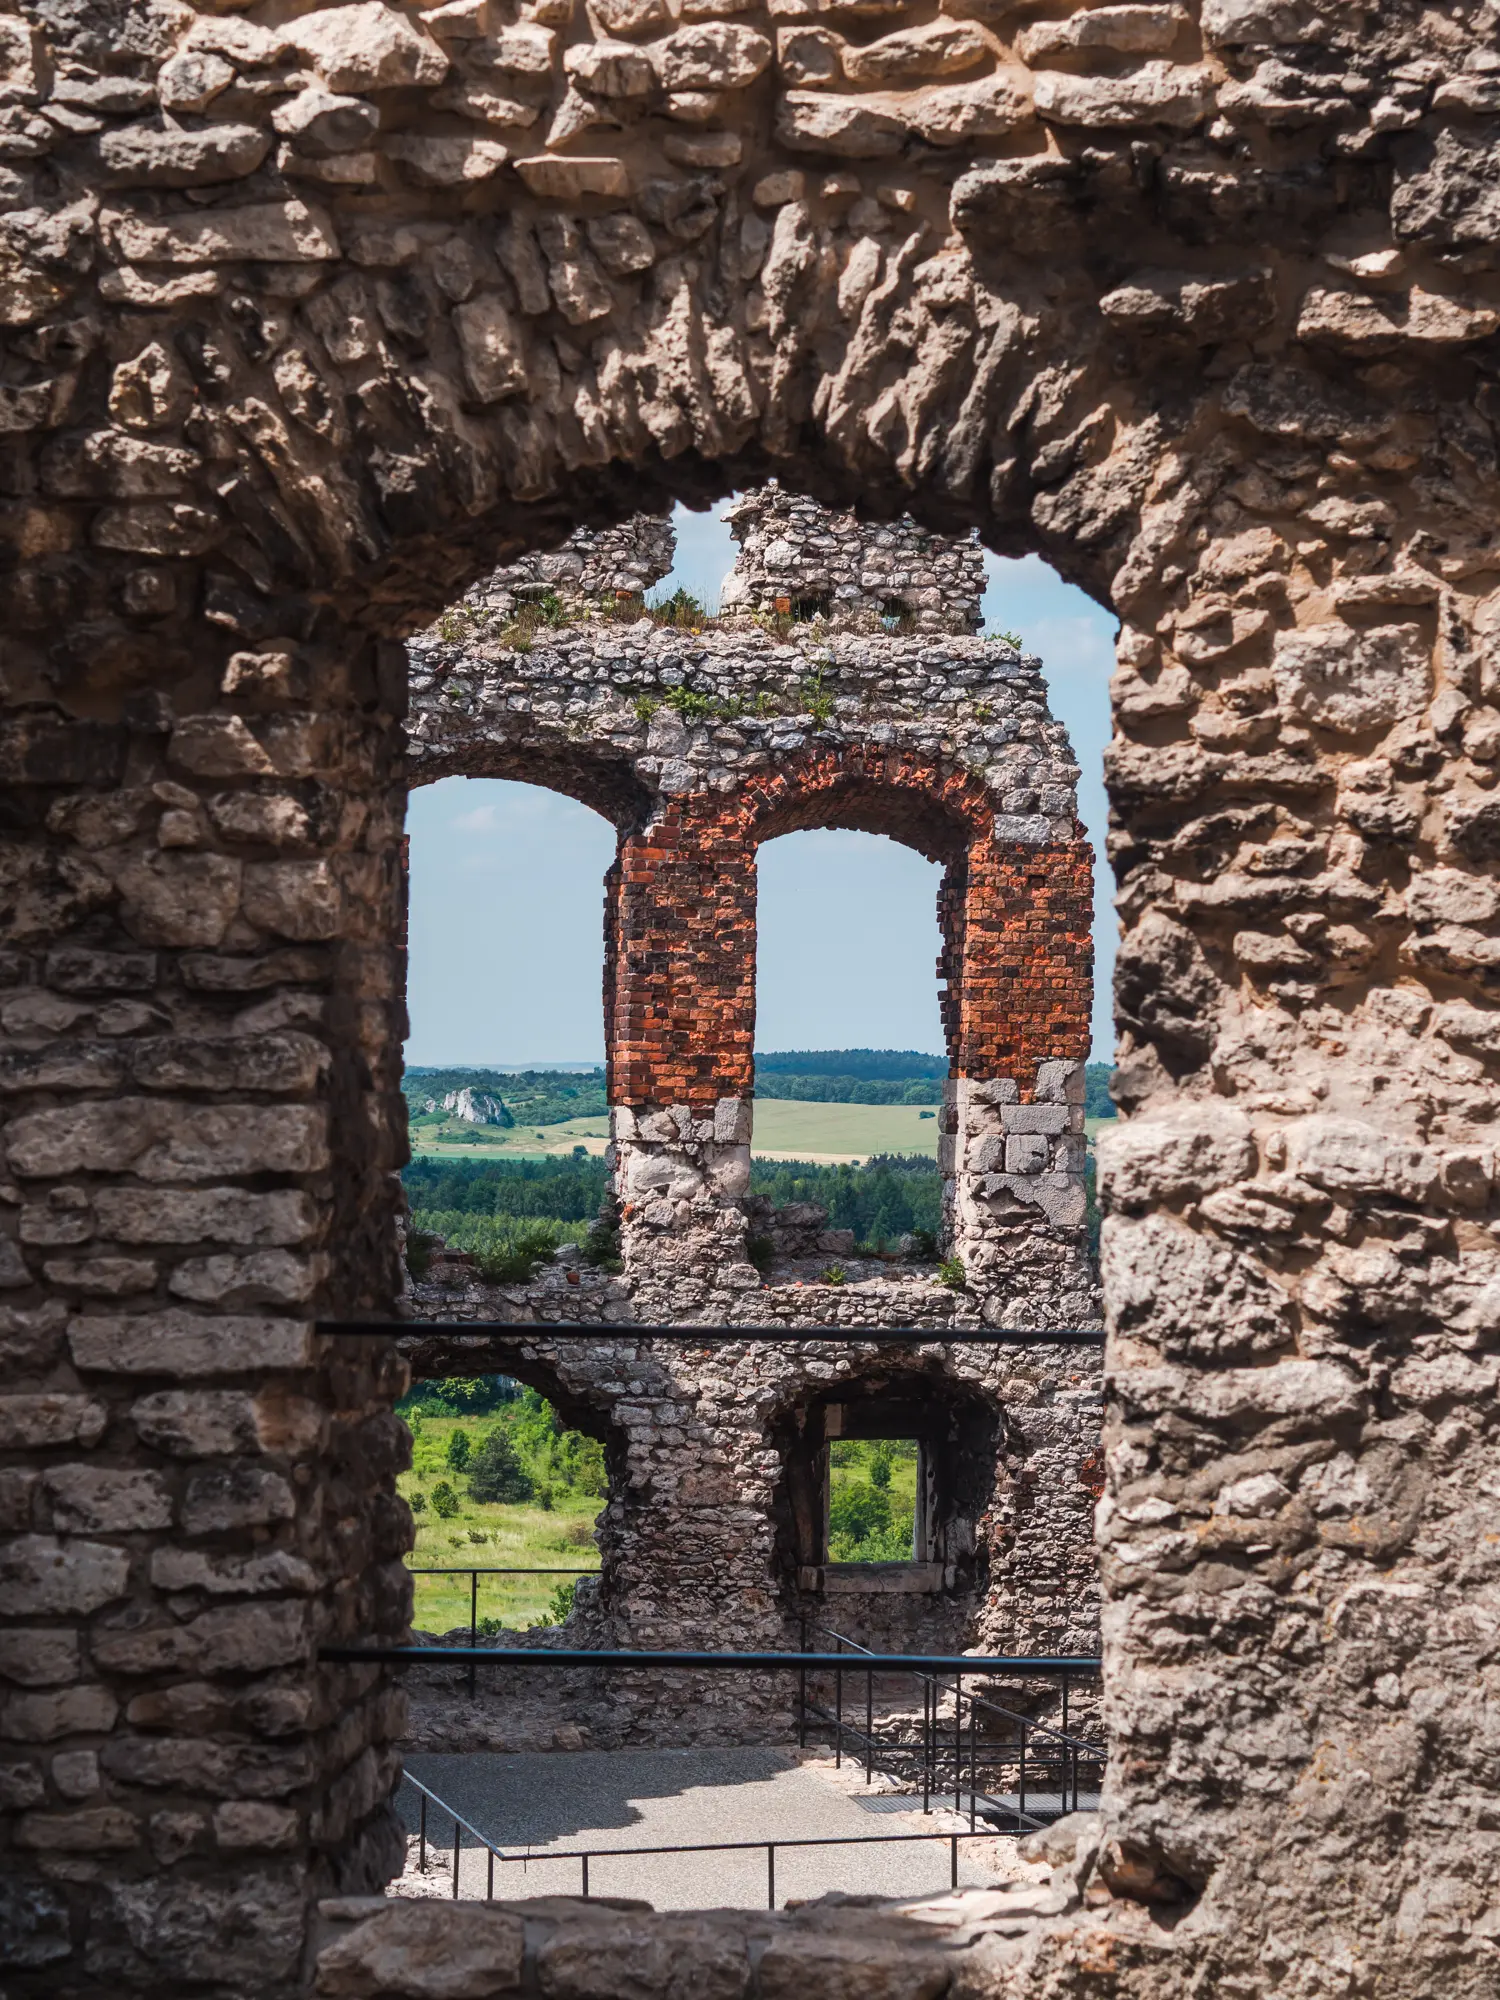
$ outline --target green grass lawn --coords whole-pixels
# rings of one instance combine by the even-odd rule
[[[603,1498],[554,1484],[545,1488],[553,1504],[477,1502],[468,1497],[466,1476],[450,1468],[447,1453],[454,1432],[465,1431],[475,1446],[498,1419],[492,1414],[445,1418],[425,1413],[411,1419],[414,1438],[412,1470],[400,1477],[399,1488],[408,1502],[421,1493],[426,1504],[417,1515],[417,1541],[407,1561],[411,1569],[489,1567],[599,1569],[599,1555],[593,1539],[593,1521],[605,1504]],[[570,1581],[560,1576],[480,1577],[478,1614],[508,1626],[526,1626],[547,1614],[555,1588]],[[463,1576],[450,1579],[417,1577],[414,1623],[422,1629],[441,1632],[470,1622],[470,1579]],[[440,1519],[433,1505],[433,1492],[445,1480],[459,1501],[452,1518]]]

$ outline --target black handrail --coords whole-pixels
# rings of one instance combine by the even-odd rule
[[[693,1344],[712,1341],[775,1343],[947,1344],[997,1346],[1053,1345],[1103,1348],[1105,1336],[1102,1330],[923,1327],[837,1327],[552,1323],[540,1324],[497,1321],[318,1319],[314,1331],[326,1337],[447,1338],[471,1337],[524,1339],[665,1340]]]
[[[1064,1727],[1061,1731],[963,1689],[963,1673],[985,1670],[976,1657],[966,1655],[943,1670],[953,1674],[953,1810],[963,1810],[964,1704],[968,1703],[969,1822],[973,1832],[979,1810],[1003,1814],[1025,1828],[1039,1828],[1044,1822],[1027,1808],[1027,1761],[1032,1733],[1043,1735],[1058,1747],[1051,1756],[1031,1756],[1032,1779],[1051,1769],[1058,1773],[1059,1804],[1066,1813],[1071,1773],[1074,1810],[1080,1802],[1080,1765],[1105,1765],[1104,1749],[1066,1731],[1068,1675],[1062,1677]],[[909,1657],[907,1668],[922,1694],[921,1735],[913,1742],[875,1735],[873,1688],[875,1672],[889,1670],[887,1662],[857,1641],[827,1626],[803,1623],[804,1647],[809,1628],[834,1639],[841,1650],[833,1656],[834,1710],[809,1700],[806,1669],[799,1677],[799,1742],[806,1745],[809,1718],[832,1727],[836,1767],[842,1763],[846,1736],[863,1749],[867,1784],[872,1781],[877,1760],[889,1775],[897,1776],[906,1752],[916,1756],[920,1765],[924,1813],[930,1810],[931,1791],[939,1781],[945,1753],[938,1721],[943,1688],[934,1674]],[[981,1709],[1017,1726],[1019,1769],[1016,1805],[979,1791],[978,1715]],[[862,1672],[866,1683],[865,1730],[844,1719],[843,1678],[849,1672]],[[987,1763],[1008,1761],[1011,1745],[988,1746]],[[827,1671],[828,1657],[803,1652],[807,1669]]]
[[[461,1834],[467,1832],[487,1854],[486,1901],[493,1901],[495,1863],[524,1866],[577,1859],[581,1864],[581,1895],[590,1900],[590,1863],[596,1859],[765,1850],[767,1859],[768,1909],[776,1908],[775,1859],[777,1849],[894,1844],[941,1840],[950,1842],[950,1884],[958,1887],[958,1840],[1006,1837],[1004,1829],[988,1828],[962,1833],[943,1831],[891,1834],[777,1838],[763,1841],[731,1841],[580,1850],[543,1849],[509,1853],[493,1844],[444,1800],[408,1772],[402,1778],[421,1795],[419,1822],[420,1868],[426,1872],[427,1810],[429,1801],[453,1820],[452,1898],[460,1899]]]
[[[492,1567],[449,1567],[445,1568],[408,1568],[408,1574],[415,1576],[466,1576],[470,1582],[469,1646],[475,1649],[478,1644],[478,1580],[481,1575],[520,1576],[532,1575],[597,1576],[601,1574],[600,1568]],[[469,1675],[469,1695],[476,1693],[472,1663]]]
[[[476,1657],[470,1648],[336,1645],[320,1647],[318,1657],[323,1662],[413,1665],[551,1666],[645,1668],[655,1667],[734,1671],[757,1670],[828,1671],[850,1665],[847,1655],[748,1651],[727,1653],[674,1650],[510,1648],[480,1649]],[[861,1656],[861,1663],[876,1672],[907,1672],[1051,1674],[1101,1670],[1101,1658],[1086,1656],[873,1655]]]

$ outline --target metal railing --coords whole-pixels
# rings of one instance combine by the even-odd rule
[[[1101,1329],[1025,1329],[953,1327],[835,1327],[563,1323],[523,1324],[493,1321],[387,1320],[359,1319],[319,1319],[314,1331],[327,1337],[444,1338],[475,1337],[528,1340],[660,1340],[696,1344],[708,1342],[910,1344],[1013,1346],[1053,1345],[1102,1348],[1106,1337]]]
[[[832,1728],[836,1768],[843,1766],[845,1737],[862,1747],[867,1784],[876,1770],[914,1787],[920,1776],[924,1813],[930,1811],[933,1795],[947,1790],[946,1770],[951,1763],[954,1812],[961,1813],[966,1789],[971,1832],[979,1819],[1011,1822],[1009,1830],[1032,1830],[1081,1806],[1084,1770],[1102,1782],[1105,1749],[1068,1731],[1068,1700],[1074,1672],[1098,1673],[1100,1662],[1049,1662],[1060,1675],[1061,1725],[1054,1727],[963,1688],[963,1674],[990,1673],[988,1663],[970,1656],[944,1670],[953,1672],[951,1732],[941,1728],[945,1690],[938,1676],[914,1658],[906,1664],[922,1695],[921,1721],[916,1734],[877,1733],[874,1711],[874,1677],[892,1671],[888,1656],[876,1656],[858,1642],[826,1626],[810,1627],[803,1621],[804,1652],[810,1665],[799,1677],[799,1743],[805,1747],[810,1721]],[[833,1710],[808,1698],[808,1678],[813,1657],[806,1644],[809,1630],[835,1641]],[[845,1717],[844,1684],[849,1672],[865,1680],[864,1729]],[[980,1788],[980,1773],[1015,1770],[1015,1793]],[[1000,1722],[1008,1734],[997,1741],[992,1722]],[[1040,1794],[1050,1799],[1044,1810]]]
[[[591,1864],[603,1859],[620,1860],[679,1855],[765,1851],[768,1910],[776,1909],[776,1854],[790,1850],[836,1847],[862,1847],[947,1841],[950,1849],[950,1887],[958,1888],[960,1840],[1004,1838],[1007,1832],[1001,1828],[970,1829],[969,1833],[942,1831],[871,1835],[840,1835],[602,1848],[507,1851],[493,1843],[450,1805],[408,1772],[402,1777],[419,1795],[419,1870],[427,1873],[429,1803],[448,1816],[453,1823],[452,1899],[460,1899],[460,1867],[465,1833],[486,1855],[486,1901],[495,1900],[495,1866],[526,1866],[577,1860],[580,1864],[580,1895],[587,1900],[592,1894]]]
[[[475,1568],[456,1567],[444,1568],[409,1568],[408,1573],[414,1577],[420,1576],[455,1577],[467,1576],[470,1580],[469,1646],[477,1649],[479,1635],[478,1624],[478,1580],[480,1576],[599,1576],[600,1569],[541,1567],[494,1567],[482,1566]],[[468,1692],[472,1695],[476,1690],[474,1673],[471,1667]]]

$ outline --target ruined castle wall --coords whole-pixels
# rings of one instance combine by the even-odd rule
[[[753,1289],[760,1281],[745,1260],[745,1214],[753,1114],[755,852],[760,840],[803,826],[849,826],[888,833],[947,865],[940,902],[942,1006],[953,1077],[940,1122],[952,1242],[1001,1325],[1086,1324],[1094,1309],[1084,1239],[1082,1069],[1088,1038],[1091,875],[1075,814],[1075,770],[1063,729],[1049,717],[1038,664],[1004,641],[906,639],[846,631],[681,630],[590,620],[535,634],[525,652],[486,638],[445,639],[441,627],[413,643],[410,754],[414,782],[459,772],[549,782],[610,814],[622,835],[608,894],[606,1042],[627,1269],[637,1276],[670,1264],[689,1289],[705,1259]]]
[[[931,533],[907,517],[874,528],[851,513],[837,514],[772,482],[737,498],[724,513],[739,546],[733,570],[724,582],[719,608],[725,616],[749,613],[818,616],[873,625],[880,621],[929,633],[976,633],[982,625],[981,601],[986,587],[983,553],[975,536],[959,539]]]
[[[388,1374],[334,1345],[279,1345],[307,1312],[390,1304],[399,1037],[397,646],[494,565],[636,509],[715,499],[774,469],[788,486],[1050,560],[1121,617],[1110,777],[1124,936],[1117,993],[1126,1117],[1108,1145],[1105,1287],[1112,1322],[1110,1483],[1099,1525],[1112,1759],[1094,1902],[1041,1923],[1012,1992],[1200,1992],[1487,1996],[1493,1986],[1495,1465],[1494,1006],[1497,550],[1494,12],[1249,0],[960,22],[908,0],[893,15],[682,20],[651,5],[497,25],[476,8],[211,9],[26,2],[3,18],[3,590],[7,1108],[4,1227],[18,1357],[5,1390],[6,1599],[5,1685],[4,1951],[17,1992],[295,1988],[313,1890],[379,1817],[379,1681],[217,1651],[207,1619],[252,1599],[309,1628],[383,1635],[399,1622],[372,1590],[402,1537]],[[119,1199],[212,1189],[307,1199],[308,1240],[331,1259],[292,1308],[239,1289],[182,1304],[168,1271],[296,1245],[242,1245],[190,1203],[192,1241],[127,1242]],[[325,1071],[264,1097],[228,1052],[204,1069],[126,1072],[109,1053],[266,1005],[327,1051]],[[244,1421],[197,1433],[204,1460],[179,1459],[136,1426],[143,1394]],[[148,1529],[59,1500],[96,1466],[177,1511]],[[861,1911],[865,1934],[780,1963],[792,1991],[903,1948]],[[186,1504],[195,1478],[261,1493],[277,1518],[208,1529]],[[171,1640],[171,1663],[140,1673],[94,1649],[115,1613]],[[71,1246],[23,1236],[33,1185],[81,1219]],[[79,1274],[95,1257],[153,1266],[149,1291],[98,1294]],[[678,1930],[642,1916],[632,1934],[662,1987]],[[202,999],[182,967],[204,953],[251,985]],[[226,1563],[238,1595],[183,1592],[178,1562]],[[305,1596],[251,1562],[294,1545],[315,1578]],[[285,1411],[305,1396],[318,1427],[253,1429],[242,1399]],[[329,1154],[282,1149],[304,1113],[327,1129]],[[78,952],[103,955],[112,992],[80,992]],[[805,1925],[779,1919],[754,1974]]]

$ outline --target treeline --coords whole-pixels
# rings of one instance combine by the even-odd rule
[[[936,1240],[941,1225],[941,1177],[934,1161],[921,1156],[877,1155],[861,1166],[754,1159],[751,1170],[751,1192],[768,1197],[777,1207],[797,1203],[819,1203],[829,1210],[829,1228],[854,1230],[857,1244],[879,1247],[905,1234],[926,1235]]]
[[[757,1052],[754,1059],[758,1091],[761,1079],[773,1076],[824,1077],[842,1081],[851,1079],[902,1082],[918,1079],[942,1080],[948,1073],[948,1058],[915,1051],[845,1049],[826,1051]]]
[[[942,1103],[942,1080],[922,1078],[909,1081],[821,1075],[773,1074],[762,1077],[758,1072],[754,1091],[757,1099],[768,1099],[877,1105],[918,1105],[931,1108]]]
[[[425,1158],[411,1162],[402,1175],[414,1221],[423,1213],[438,1211],[482,1217],[539,1218],[570,1222],[590,1222],[597,1216],[609,1184],[609,1173],[602,1156],[575,1156],[566,1159],[537,1161],[521,1160],[465,1161]]]
[[[446,1095],[469,1087],[500,1100],[516,1125],[541,1127],[580,1117],[604,1115],[608,1109],[603,1068],[582,1072],[532,1070],[516,1072],[479,1068],[407,1068],[401,1084],[411,1118],[429,1116],[425,1108],[429,1101],[439,1106]]]

